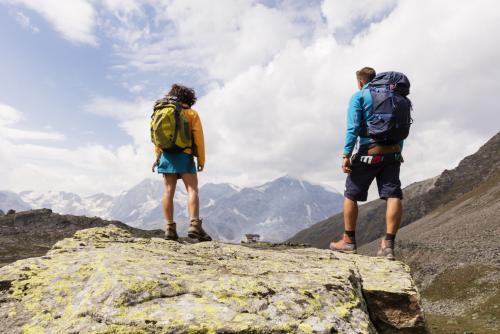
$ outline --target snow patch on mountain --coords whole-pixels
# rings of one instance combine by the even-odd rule
[[[247,216],[238,211],[238,209],[234,208],[233,207],[233,212],[237,215],[242,217],[246,220],[250,220],[251,219]]]
[[[203,206],[202,208],[208,208],[215,205],[215,200],[211,198],[210,198],[208,203]]]

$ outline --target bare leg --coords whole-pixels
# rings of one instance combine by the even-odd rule
[[[358,217],[358,206],[357,202],[352,200],[348,198],[345,198],[344,203],[344,220],[345,230],[348,231],[355,231],[357,219]]]
[[[164,174],[164,178],[165,190],[163,200],[163,204],[164,214],[167,222],[174,222],[174,206],[173,201],[175,193],[177,180],[177,174]]]
[[[198,179],[196,174],[185,173],[185,174],[180,175],[185,185],[186,189],[188,193],[188,211],[191,219],[194,218],[199,218],[199,206],[198,183]]]
[[[402,203],[401,199],[397,198],[387,198],[386,222],[387,226],[386,232],[389,234],[396,234],[398,230],[401,221],[402,215]]]
[[[199,216],[199,206],[198,183],[197,174],[190,174],[186,173],[181,175],[187,190],[188,194],[188,209],[190,217],[190,225],[188,231],[188,237],[194,239],[198,239],[199,242],[206,241],[211,241],[212,239],[204,230],[202,227],[202,221]]]
[[[332,240],[330,244],[330,249],[335,251],[339,251],[349,253],[356,253],[356,246],[354,234],[355,229],[358,215],[358,207],[357,202],[350,199],[346,197],[344,201],[344,222],[345,232],[340,240],[336,241]]]

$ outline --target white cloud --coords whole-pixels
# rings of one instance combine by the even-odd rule
[[[306,26],[298,19],[297,12],[263,6],[256,1],[228,0],[213,2],[189,0],[151,1],[108,0],[99,7],[104,19],[102,28],[107,30],[123,63],[117,64],[114,70],[126,74],[134,71],[175,81],[183,79],[199,82],[199,78],[192,78],[193,72],[205,74],[202,80],[204,93],[195,106],[203,121],[207,144],[207,165],[201,181],[229,181],[242,185],[255,184],[286,173],[302,177],[342,189],[345,177],[340,171],[340,156],[344,140],[345,114],[349,97],[356,89],[354,72],[363,66],[369,65],[380,71],[398,70],[406,73],[412,82],[415,124],[404,148],[405,162],[402,168],[402,181],[406,184],[436,175],[445,168],[452,168],[464,156],[471,153],[498,130],[499,118],[495,101],[500,55],[500,47],[491,41],[491,32],[500,30],[495,1],[490,1],[479,6],[471,2],[458,5],[452,1],[428,2],[423,7],[421,1],[380,1],[370,8],[366,2],[324,1],[320,9],[327,23],[319,21],[314,11],[308,11]],[[150,173],[149,166],[153,158],[148,129],[152,100],[149,82],[139,97],[140,88],[129,87],[137,98],[132,101],[100,96],[91,100],[84,110],[117,120],[117,125],[131,136],[131,142],[115,148],[98,145],[84,146],[69,150],[17,144],[2,145],[2,153],[16,161],[27,161],[19,170],[5,169],[13,187],[28,186],[22,175],[44,175],[40,187],[92,192],[114,192],[125,189]],[[0,121],[12,128],[20,116],[10,111]],[[353,38],[348,45],[339,40],[339,31],[350,31]],[[359,34],[360,24],[365,30]]]
[[[394,9],[397,3],[397,0],[358,0],[354,1],[346,0],[324,0],[321,6],[322,12],[327,21],[328,28],[333,32],[338,34],[340,30],[347,38],[352,38],[360,28],[365,27],[374,22],[380,21]]]
[[[28,9],[35,11],[51,24],[62,36],[70,41],[84,44],[97,45],[97,40],[95,36],[94,31],[96,24],[96,14],[90,0],[73,0],[69,1],[49,0],[1,0],[2,2],[14,5],[21,5]]]
[[[113,97],[95,97],[84,107],[85,111],[97,114],[104,116],[113,117],[120,120],[129,119],[137,117],[145,117],[147,108],[152,110],[152,106],[149,105],[147,101],[143,100],[132,102]]]
[[[64,139],[64,135],[56,132],[50,131],[23,130],[12,127],[14,126],[23,119],[23,114],[11,106],[4,104],[0,103],[0,137],[11,140],[60,140]]]
[[[21,12],[18,11],[13,14],[16,20],[24,29],[32,32],[33,33],[39,33],[39,28],[38,28],[32,24],[30,18]]]
[[[14,108],[8,105],[0,103],[0,127],[13,124],[21,120],[22,117],[20,112],[18,111]]]
[[[22,113],[10,106],[0,103],[0,153],[2,163],[0,163],[0,175],[2,175],[2,188],[16,191],[27,190],[56,190],[73,191],[83,194],[91,194],[96,192],[117,193],[129,187],[150,175],[150,166],[152,162],[152,149],[144,139],[141,144],[124,144],[118,147],[106,147],[102,145],[81,145],[74,147],[60,147],[49,143],[39,144],[40,140],[53,140],[60,141],[64,139],[63,135],[58,132],[22,130],[15,128],[22,119]],[[127,118],[132,114],[123,114],[125,119],[123,126],[126,131],[130,130],[131,135],[140,132],[142,128],[146,129],[148,125],[136,124]],[[133,141],[141,141],[141,135],[137,134]]]
[[[101,145],[92,145],[75,147],[70,149],[28,144],[18,144],[6,142],[0,137],[2,160],[6,159],[0,166],[1,174],[8,177],[2,180],[2,188],[18,191],[27,190],[36,190],[40,191],[51,190],[74,191],[81,194],[92,194],[98,192],[116,194],[128,188],[151,174],[150,167],[151,163],[144,163],[147,159],[145,151],[139,151],[131,145],[124,145],[117,148],[108,148]]]
[[[145,88],[145,86],[141,84],[136,84],[129,87],[128,86],[128,90],[132,93],[137,94],[142,92]]]
[[[126,1],[113,1],[108,7],[114,14],[114,19],[106,20],[106,30],[112,37],[121,42],[117,44],[117,53],[132,67],[142,71],[171,71],[173,75],[178,74],[183,67],[200,71],[204,75],[208,75],[210,79],[227,79],[254,65],[267,63],[282,49],[291,38],[297,38],[305,34],[300,25],[293,24],[294,16],[290,12],[264,6],[256,1],[244,0],[221,0],[214,2],[199,0],[172,0],[170,1],[142,1],[142,5],[149,4],[149,9],[154,8],[154,18],[145,22],[139,18],[146,16],[144,6],[132,6]]]
[[[59,133],[52,132],[30,131],[21,130],[17,129],[3,128],[1,136],[2,136],[8,139],[17,140],[63,140],[65,136]]]
[[[444,169],[454,167],[461,158],[471,153],[498,130],[499,117],[492,99],[482,97],[495,95],[494,79],[500,75],[500,70],[495,65],[500,55],[500,48],[488,38],[488,31],[500,30],[500,24],[491,10],[471,4],[456,8],[452,2],[442,2],[422,7],[418,1],[400,3],[390,16],[378,23],[372,24],[366,33],[355,38],[352,45],[339,45],[333,38],[326,35],[305,46],[295,42],[288,43],[268,65],[256,65],[208,92],[197,105],[205,122],[208,145],[207,174],[223,175],[238,183],[258,182],[286,172],[321,182],[329,182],[338,189],[343,189],[345,176],[339,172],[340,156],[344,140],[345,114],[349,97],[356,89],[354,71],[369,64],[379,70],[399,70],[408,74],[413,84],[411,97],[414,103],[415,124],[405,146],[406,161],[402,171],[404,185],[435,175]],[[462,25],[472,14],[480,24]]]

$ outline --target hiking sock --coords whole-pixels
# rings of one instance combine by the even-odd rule
[[[345,230],[344,233],[350,238],[353,243],[355,243],[355,231],[351,231]]]
[[[394,234],[386,233],[385,240],[393,241],[394,242],[396,235],[397,234]]]
[[[174,225],[175,223],[172,219],[172,221],[167,220],[167,225]]]

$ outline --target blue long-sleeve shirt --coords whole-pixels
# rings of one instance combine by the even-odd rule
[[[345,145],[343,151],[344,155],[350,156],[352,153],[359,137],[359,145],[361,146],[373,144],[373,141],[368,137],[364,137],[360,136],[361,127],[364,126],[373,109],[373,102],[371,94],[367,88],[369,84],[365,84],[362,89],[352,95],[349,104],[347,115],[347,125],[345,139]],[[403,141],[400,141],[401,150],[403,146]]]

